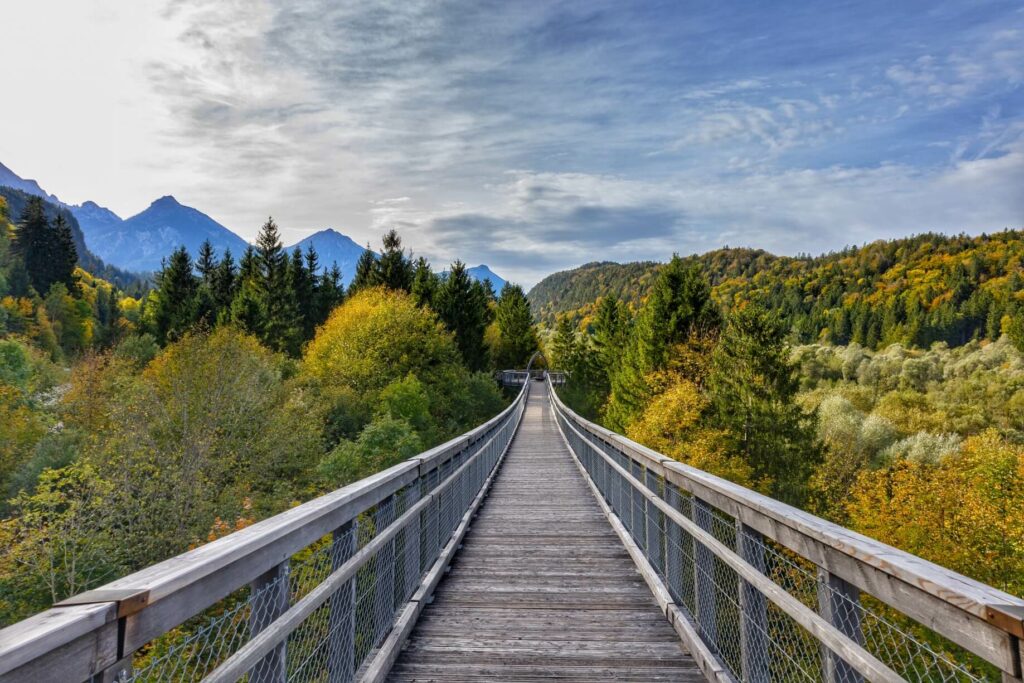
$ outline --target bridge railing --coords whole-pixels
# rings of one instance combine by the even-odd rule
[[[398,648],[441,576],[513,435],[524,411],[530,383],[525,383],[516,400],[502,413],[472,431],[381,472],[227,536],[63,602],[42,613],[0,631],[0,683],[81,682],[233,681],[270,682],[378,680],[388,671]]]
[[[678,462],[586,420],[564,405],[552,389],[552,405],[560,430],[585,471],[611,521],[623,537],[666,614],[710,680],[755,682],[782,681],[1019,681],[1021,677],[1021,640],[1024,636],[1024,600],[730,482]]]

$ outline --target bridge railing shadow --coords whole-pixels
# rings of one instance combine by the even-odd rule
[[[772,681],[1019,681],[1021,676],[1021,640],[1024,635],[1024,600],[662,455],[578,416],[550,388],[555,421],[613,524],[624,539],[661,606],[709,680],[765,682]]]
[[[79,683],[246,680],[252,683],[379,680],[387,673],[404,639],[451,558],[522,418],[531,384],[527,381],[507,410],[475,429],[391,468],[176,557],[60,603],[49,610],[0,631],[0,683]]]

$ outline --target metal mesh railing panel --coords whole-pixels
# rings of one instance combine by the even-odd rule
[[[310,682],[341,683],[354,680],[371,661],[392,630],[396,619],[422,584],[424,576],[441,555],[511,439],[525,404],[523,399],[506,418],[419,479],[366,510],[336,532],[313,543],[257,581],[239,589],[210,608],[136,652],[132,666],[115,673],[121,683],[199,682],[248,644],[256,634],[271,627],[282,613],[311,594],[357,553],[391,530],[394,534],[371,551],[349,580],[340,585],[270,652],[239,679],[251,683]]]
[[[740,576],[736,570],[645,497],[640,487],[652,492],[806,607],[815,612],[907,681],[965,682],[1000,680],[995,670],[874,597],[860,594],[803,558],[737,521],[725,512],[699,500],[660,477],[608,441],[572,423],[559,409],[555,412],[567,440],[604,499],[659,576],[671,596],[702,641],[737,681],[825,681],[829,683],[859,683],[864,677],[834,653],[790,615]]]

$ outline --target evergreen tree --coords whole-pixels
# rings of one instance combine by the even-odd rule
[[[59,213],[56,220],[60,223],[52,226],[47,218],[43,201],[38,197],[31,197],[26,204],[20,219],[13,246],[13,251],[22,261],[29,281],[38,294],[45,296],[54,282],[63,282],[71,291],[74,286],[73,273],[76,256],[73,243],[70,239],[70,229],[63,217]]]
[[[154,334],[160,344],[179,339],[195,322],[198,282],[193,272],[193,263],[186,248],[182,246],[174,250],[157,277],[157,287],[155,299],[155,310],[153,314]]]
[[[419,307],[432,306],[440,281],[439,277],[433,271],[430,265],[425,258],[421,257],[415,263],[413,281],[411,291],[414,299]]]
[[[809,423],[793,399],[800,385],[785,342],[785,328],[778,317],[757,304],[749,304],[732,313],[713,356],[711,377],[709,383],[716,428],[724,430],[727,448],[751,466],[757,479],[770,481],[773,496],[793,504],[800,504],[806,488],[806,483],[819,454]]]
[[[348,293],[350,296],[359,290],[381,284],[380,280],[376,254],[370,248],[368,243],[365,250],[361,255],[357,262],[353,279],[350,284]]]
[[[296,294],[289,279],[289,268],[290,262],[282,244],[277,226],[271,217],[262,227],[256,241],[256,257],[260,272],[259,292],[264,320],[259,335],[263,342],[273,349],[297,354],[303,333],[296,301]]]
[[[610,387],[610,378],[617,370],[627,337],[628,329],[628,313],[623,303],[613,296],[604,296],[598,305],[593,326],[593,335],[592,340],[597,363],[602,370]]]
[[[378,283],[391,289],[409,292],[412,288],[414,273],[414,265],[402,248],[401,239],[396,230],[392,229],[383,238],[383,248],[380,258],[376,260],[376,267],[378,274]]]
[[[230,316],[230,308],[236,292],[237,284],[237,269],[230,250],[226,249],[213,274],[212,291],[218,321]]]
[[[203,282],[208,285],[212,284],[218,264],[212,243],[207,239],[201,244],[195,265]]]
[[[559,316],[557,320],[555,334],[552,340],[551,352],[552,356],[551,361],[553,368],[571,373],[576,364],[580,351],[575,328],[569,315],[564,314]]]
[[[298,321],[301,327],[301,340],[308,340],[312,338],[317,323],[316,319],[317,315],[315,297],[315,273],[306,269],[304,256],[297,246],[293,251],[288,267],[288,286],[293,297]],[[299,349],[295,348],[293,352],[297,355]]]
[[[335,261],[320,279],[316,295],[316,325],[322,325],[328,318],[331,312],[338,306],[342,304],[345,298],[345,290],[341,280],[343,274]]]
[[[499,334],[494,363],[498,369],[507,369],[524,368],[532,355],[540,347],[534,326],[529,303],[521,287],[507,282],[502,290],[495,312],[496,323]]]
[[[670,349],[693,338],[714,334],[720,323],[720,314],[711,297],[711,286],[698,265],[688,265],[676,255],[661,270],[648,298],[640,312],[633,328],[629,344],[619,366],[611,377],[611,393],[605,418],[612,428],[622,432],[641,413],[652,395],[648,380],[650,374],[667,366]]]
[[[456,343],[468,368],[475,371],[482,371],[488,366],[487,351],[484,341],[487,315],[483,298],[475,293],[473,283],[464,264],[460,261],[456,261],[438,288],[435,300],[435,310],[442,322],[455,335]]]
[[[68,289],[70,293],[78,293],[78,285],[75,280],[74,273],[78,258],[70,225],[62,213],[57,213],[53,225],[51,239],[51,255],[50,274],[51,282],[62,282]]]

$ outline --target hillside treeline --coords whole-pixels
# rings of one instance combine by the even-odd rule
[[[520,288],[508,284],[499,295],[471,280],[460,262],[443,278],[403,249],[396,233],[387,234],[381,256],[366,256],[350,288],[343,290],[336,269],[319,276],[315,253],[285,253],[272,220],[265,224],[254,247],[238,259],[203,248],[194,262],[183,249],[170,255],[151,292],[137,300],[77,267],[67,227],[33,202],[13,223],[0,211],[0,570],[0,623],[9,623],[50,606],[54,602],[179,553],[391,465],[481,423],[507,404],[491,374],[494,368],[524,363],[538,346],[526,297]]]
[[[923,348],[940,341],[956,347],[973,339],[997,340],[1005,332],[1024,345],[1024,332],[1017,323],[1024,315],[1024,232],[1006,231],[977,237],[925,234],[900,240],[880,241],[817,257],[779,257],[760,250],[726,248],[683,259],[700,267],[710,282],[716,303],[726,311],[753,300],[778,313],[789,342],[800,343],[858,344],[875,350],[894,343]],[[600,263],[548,276],[529,293],[537,319],[552,327],[558,315],[566,313],[587,326],[593,320],[600,297],[612,296],[626,303],[634,313],[648,296],[661,264],[648,263],[618,264]]]
[[[1024,355],[1008,336],[974,339],[955,347],[938,340],[925,349],[893,343],[878,351],[858,343],[794,345],[786,315],[754,299],[723,309],[713,294],[710,278],[695,261],[676,258],[658,270],[638,311],[614,297],[602,297],[582,323],[570,314],[561,315],[546,341],[554,366],[570,373],[561,394],[575,410],[663,454],[790,503],[1009,592],[1024,596]]]

